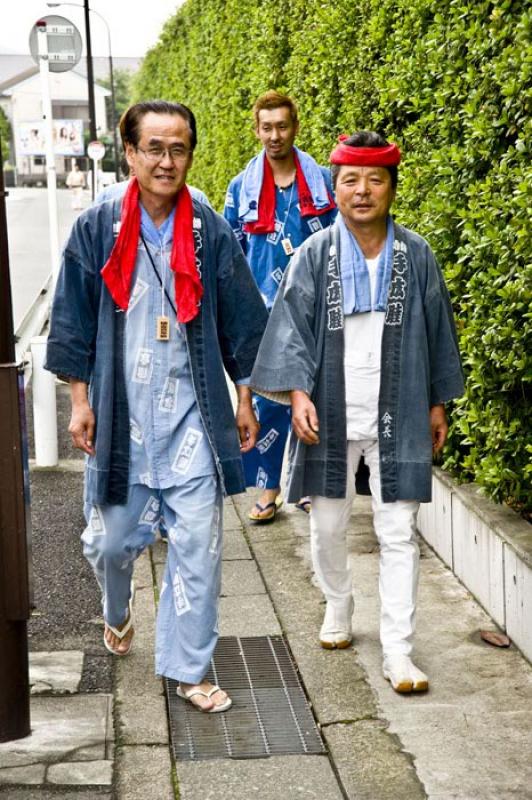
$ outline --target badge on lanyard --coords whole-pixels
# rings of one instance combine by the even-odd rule
[[[168,317],[162,315],[157,317],[156,335],[157,341],[169,341],[170,337],[170,321]]]
[[[284,253],[288,256],[292,255],[294,252],[294,248],[290,239],[288,238],[284,238],[281,242],[282,248],[283,246]]]

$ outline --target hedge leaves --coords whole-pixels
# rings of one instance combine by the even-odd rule
[[[288,91],[298,100],[301,116],[299,144],[324,164],[339,132],[376,128],[398,143],[404,152],[395,217],[428,238],[443,267],[453,299],[468,382],[466,396],[456,404],[444,464],[463,479],[478,481],[494,497],[524,511],[531,508],[530,382],[532,378],[530,336],[532,269],[530,262],[531,204],[531,154],[532,18],[530,2],[515,0],[365,0],[364,4],[345,0],[292,0],[243,3],[238,0],[187,0],[165,27],[159,42],[147,55],[136,82],[136,98],[160,97],[187,102],[198,116],[199,142],[192,178],[220,208],[228,182],[257,150],[249,111],[256,96],[271,87]]]

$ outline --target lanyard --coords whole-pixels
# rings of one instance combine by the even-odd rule
[[[294,185],[296,181],[295,177],[291,185],[291,187],[288,204],[287,210],[286,210],[284,219],[281,225],[280,232],[280,239],[284,239],[284,234],[285,228],[288,218],[290,212],[293,194]]]
[[[170,297],[165,287],[157,269],[155,263],[147,245],[141,232],[140,237],[142,241],[150,261],[152,268],[156,275],[162,290],[168,301],[172,309],[177,317],[177,311],[174,303]]]

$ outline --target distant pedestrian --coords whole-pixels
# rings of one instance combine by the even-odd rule
[[[328,227],[336,215],[329,170],[318,165],[311,156],[295,147],[294,142],[299,130],[298,111],[295,103],[290,97],[270,90],[256,100],[253,109],[256,136],[264,147],[231,182],[227,192],[224,212],[242,246],[267,309],[271,309],[285,270],[296,248],[315,231]],[[255,448],[243,457],[247,484],[262,489],[259,498],[248,516],[256,525],[273,522],[280,503],[280,483],[282,464],[290,423],[290,409],[256,395],[254,404],[261,426],[261,437]],[[308,498],[298,498],[297,506],[308,513],[310,506]]]
[[[72,208],[77,210],[82,209],[83,190],[86,184],[84,173],[80,169],[78,165],[74,163],[67,177],[66,182],[67,187],[71,190],[72,198]]]
[[[327,603],[319,638],[324,648],[346,648],[352,640],[352,579],[345,536],[355,492],[355,475],[362,456],[369,467],[375,529],[380,545],[381,638],[384,674],[397,692],[426,691],[429,678],[410,661],[415,625],[419,554],[416,538],[416,518],[420,502],[430,502],[432,453],[441,450],[447,435],[445,403],[463,393],[463,378],[449,296],[431,248],[420,236],[395,223],[389,213],[395,196],[400,151],[375,132],[360,132],[342,140],[330,156],[339,214],[334,226],[309,238],[295,255],[280,287],[252,376],[251,387],[269,397],[291,403],[293,428],[299,439],[290,478],[289,500],[305,494],[311,495],[311,546],[314,569]]]
[[[53,306],[46,368],[70,381],[72,400],[71,434],[74,445],[88,454],[85,476],[86,528],[82,536],[84,550],[102,590],[106,647],[118,656],[130,653],[133,637],[133,566],[136,558],[152,541],[161,520],[168,532],[168,554],[158,610],[155,672],[179,681],[178,695],[206,712],[224,711],[232,704],[228,695],[205,679],[218,636],[218,598],[220,589],[223,495],[245,490],[241,454],[254,446],[258,429],[247,384],[267,315],[242,252],[225,219],[192,197],[185,183],[196,143],[196,124],[191,110],[180,104],[154,100],[129,107],[119,124],[127,158],[134,174],[123,197],[112,199],[87,209],[76,222],[65,248]],[[236,424],[223,368],[237,384]]]

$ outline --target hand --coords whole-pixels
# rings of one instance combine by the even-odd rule
[[[239,400],[236,413],[236,423],[239,435],[240,443],[240,451],[243,453],[249,452],[255,446],[260,427],[252,407],[251,401]]]
[[[95,416],[88,402],[88,388],[86,383],[80,381],[70,380],[72,408],[71,418],[68,430],[71,435],[73,446],[92,456],[95,454],[94,444],[95,422]]]
[[[446,440],[448,431],[448,425],[446,416],[445,407],[442,403],[431,407],[429,415],[431,428],[433,453],[435,454],[441,451]]]
[[[314,445],[319,444],[319,422],[315,407],[307,394],[300,390],[293,390],[291,393],[292,415],[292,426],[298,438],[307,445]]]
[[[93,446],[95,426],[95,417],[91,408],[88,404],[72,406],[72,411],[71,418],[68,430],[71,435],[72,443],[75,448],[79,449],[92,456],[96,453]]]
[[[236,415],[236,423],[238,430],[240,442],[240,449],[243,454],[249,451],[255,446],[260,427],[252,407],[252,394],[248,385],[236,385],[236,389],[238,400]]]

